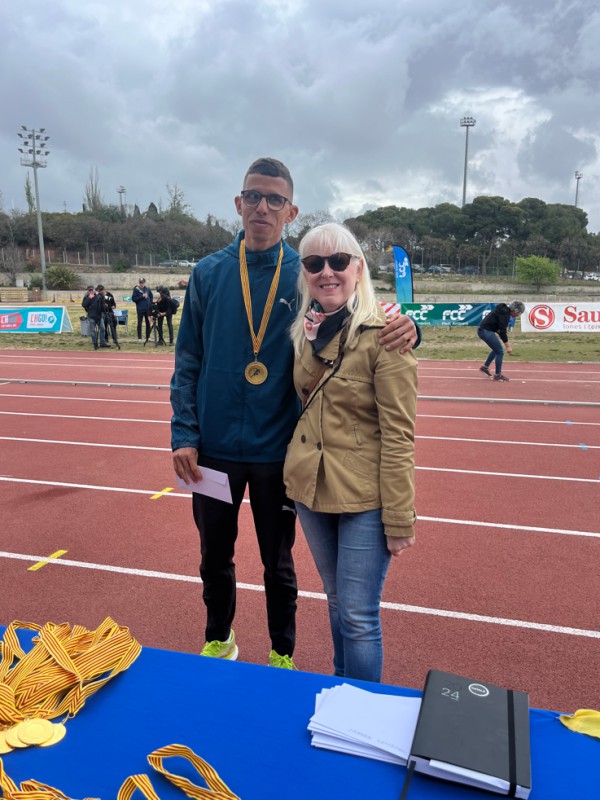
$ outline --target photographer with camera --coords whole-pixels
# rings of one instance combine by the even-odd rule
[[[157,310],[157,315],[159,339],[158,344],[163,346],[166,344],[163,335],[163,323],[166,318],[169,335],[169,345],[173,345],[174,341],[172,318],[178,307],[178,303],[171,298],[169,289],[165,287],[158,287],[159,299],[156,304]]]
[[[104,300],[97,290],[94,290],[93,286],[89,286],[83,299],[82,305],[86,312],[89,323],[90,335],[93,344],[94,350],[98,350],[99,346],[107,347],[106,336],[105,321],[103,312]]]
[[[151,290],[146,287],[145,278],[140,277],[137,286],[133,288],[132,297],[132,301],[136,304],[137,318],[137,332],[138,342],[142,343],[142,321],[145,320],[146,338],[146,343],[150,337],[150,328],[151,328],[149,316],[150,311],[153,301],[153,295]]]
[[[117,330],[117,320],[113,310],[116,308],[116,302],[112,293],[105,289],[104,285],[99,285],[95,288],[101,298],[102,317],[104,322],[105,340],[102,346],[110,347],[109,338],[109,332],[114,343],[118,349],[121,349],[118,339]]]

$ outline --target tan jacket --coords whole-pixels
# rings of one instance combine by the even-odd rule
[[[340,369],[329,379],[333,369],[326,370],[312,399],[299,420],[292,440],[288,447],[284,470],[284,479],[289,497],[316,511],[332,513],[358,512],[380,508],[386,535],[414,536],[414,434],[417,388],[417,362],[413,353],[400,354],[399,350],[388,352],[378,342],[378,329],[369,328],[363,331],[352,348],[346,347]],[[301,398],[319,369],[320,363],[312,354],[311,343],[307,341],[300,359],[296,359],[294,370],[295,388]],[[338,352],[340,333],[318,355],[334,362]]]

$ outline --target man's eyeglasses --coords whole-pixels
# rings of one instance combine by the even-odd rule
[[[258,207],[262,199],[265,198],[268,208],[273,211],[278,211],[282,209],[286,203],[291,203],[291,200],[279,194],[275,193],[264,194],[254,190],[242,190],[240,194],[245,205],[253,208]]]
[[[336,272],[343,272],[349,265],[351,259],[360,257],[347,253],[339,252],[328,256],[312,255],[306,257],[302,259],[302,263],[307,272],[311,274],[318,274],[323,270],[326,262],[329,263],[330,268]]]

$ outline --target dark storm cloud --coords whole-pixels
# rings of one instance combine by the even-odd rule
[[[20,124],[45,126],[52,137],[50,162],[40,185],[44,209],[79,208],[91,167],[97,165],[105,201],[117,203],[116,186],[127,186],[127,201],[144,207],[167,197],[166,184],[178,184],[195,214],[234,218],[233,199],[248,163],[259,155],[273,155],[288,162],[294,173],[301,210],[329,209],[344,216],[380,204],[419,206],[461,201],[464,134],[458,120],[467,113],[478,119],[470,138],[469,194],[495,194],[514,200],[536,195],[547,202],[573,202],[575,168],[584,172],[580,195],[594,231],[600,227],[599,177],[600,113],[596,99],[599,71],[600,13],[589,0],[547,2],[543,0],[408,0],[394,5],[387,0],[335,2],[331,0],[233,2],[229,0],[139,0],[128,3],[57,0],[51,5],[33,0],[25,17],[14,0],[0,8],[0,70],[11,77],[0,90],[4,113],[0,121],[1,188],[5,207],[24,205],[24,172],[17,160],[16,134]]]

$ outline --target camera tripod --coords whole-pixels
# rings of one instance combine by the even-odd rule
[[[154,346],[157,347],[160,341],[159,336],[157,325],[158,315],[152,315],[152,323],[146,338],[144,342],[144,348],[150,339],[151,335],[153,335]]]
[[[109,332],[113,342],[120,351],[121,348],[119,341],[117,328],[118,324],[112,312],[103,312],[106,343],[109,344]]]

